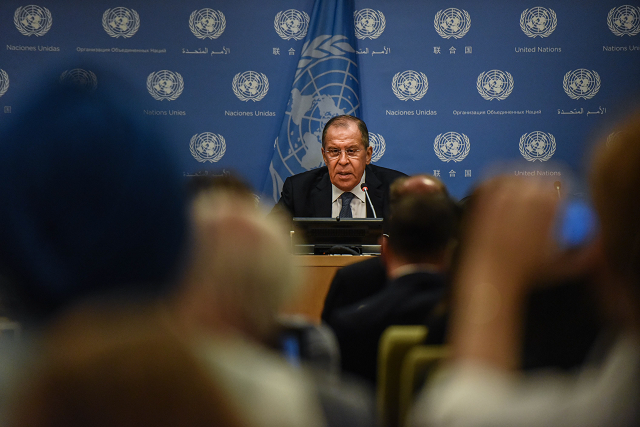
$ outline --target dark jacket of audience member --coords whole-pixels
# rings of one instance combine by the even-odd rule
[[[325,300],[321,317],[323,321],[327,321],[336,310],[355,303],[373,295],[379,292],[385,287],[387,282],[386,269],[381,257],[375,256],[341,268],[336,273],[331,284]]]
[[[425,324],[430,316],[432,309],[439,303],[445,292],[446,253],[457,226],[457,215],[455,205],[446,194],[407,195],[397,202],[389,221],[389,237],[384,248],[385,256],[389,261],[390,282],[381,292],[349,306],[336,310],[327,321],[334,330],[340,345],[343,370],[363,377],[371,382],[375,382],[377,362],[378,341],[384,330],[390,325],[415,324]]]
[[[321,319],[326,322],[337,309],[356,303],[381,291],[387,285],[387,268],[382,257],[374,257],[344,267],[338,270],[331,284],[325,300]],[[393,211],[395,205],[407,195],[432,194],[439,194],[448,195],[448,191],[442,182],[436,177],[425,174],[400,177],[391,184],[389,190],[390,209]]]

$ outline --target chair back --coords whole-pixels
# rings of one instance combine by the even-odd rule
[[[377,397],[377,403],[380,419],[384,427],[398,427],[400,373],[404,357],[411,348],[424,342],[428,332],[427,327],[422,325],[395,325],[387,328],[380,338],[378,354]]]
[[[404,426],[406,423],[406,419],[414,400],[416,394],[428,380],[430,375],[444,358],[448,356],[448,348],[443,345],[418,345],[411,348],[403,359],[400,375],[399,386],[399,393],[398,426]]]

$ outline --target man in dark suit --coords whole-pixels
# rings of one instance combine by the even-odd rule
[[[407,175],[400,172],[370,164],[373,150],[369,143],[368,131],[365,123],[356,117],[345,115],[333,117],[327,122],[322,135],[322,154],[326,166],[289,177],[284,182],[281,197],[272,212],[287,212],[293,217],[337,217],[358,218],[375,217],[360,185],[365,182],[377,217],[386,217],[389,210],[389,186],[396,178]]]
[[[425,324],[435,308],[443,298],[446,288],[445,274],[448,268],[453,239],[458,225],[458,212],[454,202],[445,194],[439,192],[427,194],[409,194],[394,202],[388,226],[389,236],[383,244],[383,251],[390,281],[382,291],[357,303],[335,310],[326,321],[336,334],[340,346],[343,371],[358,375],[374,383],[376,379],[378,340],[389,325],[416,324]]]

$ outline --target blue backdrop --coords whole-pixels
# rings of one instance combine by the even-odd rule
[[[583,192],[583,176],[590,145],[597,136],[616,137],[610,125],[631,111],[640,93],[640,4],[609,1],[551,1],[543,4],[518,0],[483,2],[356,0],[350,12],[339,16],[354,33],[343,40],[334,39],[327,54],[353,57],[352,77],[359,84],[359,114],[370,127],[376,164],[410,173],[426,172],[439,175],[456,197],[462,197],[480,179],[497,168],[508,173],[542,175],[575,193]],[[30,4],[13,0],[2,0],[0,12],[0,126],[6,126],[25,104],[37,76],[48,74],[56,78],[73,79],[105,91],[113,84],[91,70],[92,64],[107,64],[120,70],[148,97],[140,118],[164,126],[177,146],[185,177],[201,171],[228,171],[241,175],[258,190],[265,190],[264,201],[273,204],[274,145],[287,155],[297,171],[314,166],[315,133],[328,116],[351,108],[336,101],[345,94],[333,92],[323,97],[319,91],[299,94],[306,108],[292,130],[281,132],[292,106],[292,98],[304,44],[312,36],[314,0],[175,1],[129,0],[125,2],[53,0]]]

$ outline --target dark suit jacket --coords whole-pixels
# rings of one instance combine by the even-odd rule
[[[377,256],[373,257],[363,257],[364,260],[341,268],[336,272],[326,296],[322,313],[322,320],[326,322],[336,310],[363,300],[381,291],[387,283],[386,270],[381,257]]]
[[[393,325],[426,324],[434,307],[440,302],[445,293],[445,279],[443,275],[426,272],[415,272],[390,281],[382,291],[366,299],[352,305],[338,309],[331,315],[327,322],[334,331],[340,347],[343,371],[358,375],[375,384],[377,371],[377,358],[379,338],[387,327]]]
[[[325,165],[324,167],[294,175],[285,180],[280,200],[271,212],[289,212],[292,217],[331,217],[332,189],[328,169]],[[395,179],[407,175],[397,171],[369,164],[365,167],[366,179],[370,198],[378,217],[388,217],[389,209],[389,186]],[[374,217],[367,202],[367,217]]]

